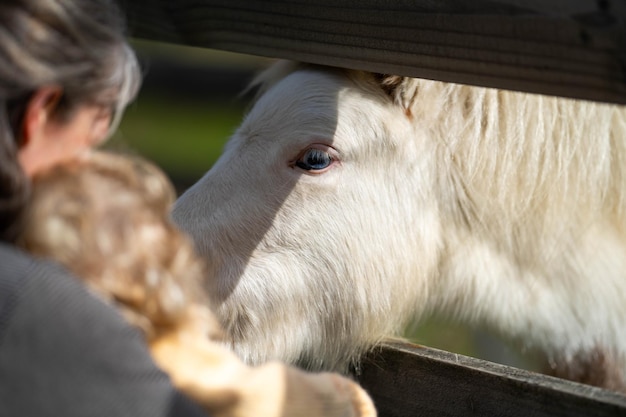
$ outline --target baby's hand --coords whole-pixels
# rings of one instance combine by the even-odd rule
[[[257,367],[248,367],[225,346],[207,339],[204,332],[193,332],[189,328],[176,332],[171,332],[156,339],[149,345],[152,355],[161,368],[169,374],[175,386],[206,409],[214,417],[250,417],[254,416],[281,417],[305,416],[310,417],[375,417],[376,412],[370,397],[358,384],[337,374],[329,373],[310,373],[276,362]]]

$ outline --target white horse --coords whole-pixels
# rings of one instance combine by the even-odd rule
[[[276,358],[313,369],[343,370],[383,337],[400,334],[408,321],[437,311],[470,323],[487,325],[525,347],[543,352],[555,375],[616,389],[623,389],[626,375],[626,108],[618,106],[301,64],[279,63],[260,77],[261,94],[213,168],[178,200],[173,215],[178,224],[193,236],[198,249],[211,265],[208,283],[219,315],[235,351],[250,364]]]

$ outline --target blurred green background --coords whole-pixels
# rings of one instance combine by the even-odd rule
[[[138,53],[144,74],[144,83],[138,98],[128,109],[119,130],[109,142],[106,147],[139,153],[153,160],[163,168],[173,181],[180,193],[201,177],[219,157],[226,141],[242,120],[248,102],[238,96],[256,73],[271,63],[271,59],[205,49],[176,46],[144,41],[134,41],[133,45]],[[519,355],[488,333],[481,331],[471,331],[464,327],[445,320],[432,318],[423,323],[416,323],[407,334],[408,338],[417,343],[471,356],[479,357],[506,364],[528,368],[534,367],[532,358]]]
[[[205,49],[186,47],[143,41],[134,41],[133,46],[137,51],[144,75],[144,81],[138,97],[128,108],[118,130],[108,143],[106,147],[128,150],[142,154],[159,164],[175,182],[179,191],[183,191],[209,169],[219,156],[225,142],[240,122],[248,102],[238,96],[255,74],[271,60],[244,55]]]

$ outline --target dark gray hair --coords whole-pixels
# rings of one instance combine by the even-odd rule
[[[56,116],[67,117],[81,104],[98,104],[110,107],[113,111],[112,131],[116,128],[125,107],[135,96],[139,87],[141,78],[136,56],[126,41],[124,18],[113,0],[3,0],[0,4],[0,240],[11,240],[14,234],[17,217],[26,203],[28,192],[28,181],[19,166],[17,155],[20,121],[29,98],[39,88],[46,86],[59,86],[63,93]]]

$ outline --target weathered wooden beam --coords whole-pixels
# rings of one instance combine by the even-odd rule
[[[141,38],[271,57],[299,60],[321,64],[470,84],[626,104],[626,2],[620,0],[398,0],[119,0],[127,13],[132,35]]]
[[[387,342],[372,351],[364,360],[358,379],[372,396],[381,417],[455,416],[544,417],[556,417],[560,416],[579,417],[626,416],[626,396],[609,391],[456,354],[411,344],[392,342]]]

